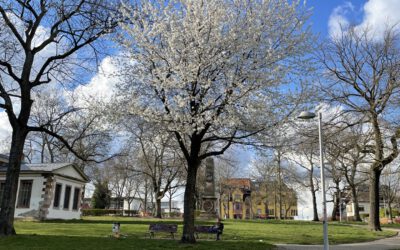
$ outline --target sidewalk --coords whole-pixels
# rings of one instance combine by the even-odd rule
[[[398,232],[397,236],[392,237],[378,240],[370,242],[359,243],[345,244],[334,245],[330,245],[329,250],[345,250],[349,249],[354,250],[396,250],[394,249],[400,250],[400,229],[387,228],[386,230],[392,230]],[[276,244],[278,250],[312,250],[323,249],[323,245],[304,245],[282,244]]]

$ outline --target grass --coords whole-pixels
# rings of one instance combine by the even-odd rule
[[[395,223],[391,224],[381,224],[381,227],[384,228],[389,228],[400,229],[400,224],[398,223]],[[341,224],[356,225],[362,225],[367,226],[368,224],[367,222],[363,222],[349,221],[340,222],[343,223]]]
[[[82,220],[56,221],[37,222],[29,221],[16,221],[15,225],[18,235],[14,237],[0,238],[0,249],[118,249],[210,249],[273,249],[273,244],[281,243],[296,244],[322,244],[322,223],[291,221],[244,221],[228,220],[224,221],[225,227],[222,241],[201,239],[194,245],[180,244],[178,240],[183,228],[181,220],[162,219],[164,220],[120,217],[86,217]],[[369,241],[394,235],[393,231],[372,232],[364,228],[341,224],[329,224],[329,239],[331,244],[347,243]],[[157,235],[157,239],[150,240],[145,238],[149,223],[178,223],[178,231],[177,240],[168,239],[166,234]],[[121,225],[121,232],[128,237],[119,239],[110,238],[111,230],[113,221],[119,221]]]

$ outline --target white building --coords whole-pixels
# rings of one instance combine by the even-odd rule
[[[20,172],[16,203],[15,216],[19,218],[28,217],[42,220],[47,219],[79,219],[81,215],[80,209],[85,189],[85,185],[89,180],[87,176],[77,167],[70,163],[28,164],[22,163]],[[3,195],[8,161],[6,157],[0,155],[0,201]]]

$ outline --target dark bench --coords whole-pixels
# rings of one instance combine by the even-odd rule
[[[174,236],[177,231],[178,224],[150,224],[149,227],[149,232],[150,238],[153,238],[155,235],[155,233],[160,233],[158,232],[166,233],[170,233],[172,238],[174,239]]]
[[[210,235],[211,234],[217,234],[218,230],[214,227],[216,226],[200,225],[195,225],[195,230],[196,238],[199,239],[199,234],[202,233]]]

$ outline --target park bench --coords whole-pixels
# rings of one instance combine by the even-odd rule
[[[177,231],[178,224],[150,224],[149,227],[149,234],[150,238],[153,238],[155,235],[155,233],[169,233],[171,236],[173,240],[174,238],[174,236]]]
[[[208,239],[210,235],[216,235],[217,233],[217,231],[214,226],[202,225],[195,225],[195,230],[196,238],[199,239],[199,234],[203,233],[208,235]]]

